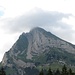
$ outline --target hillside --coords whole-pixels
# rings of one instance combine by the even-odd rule
[[[37,75],[39,70],[43,67],[46,67],[46,69],[50,66],[52,66],[52,68],[60,67],[64,64],[71,66],[69,67],[74,67],[75,65],[75,46],[72,44],[66,41],[65,41],[58,37],[52,34],[52,33],[45,30],[41,28],[37,27],[35,28],[33,28],[30,32],[26,33],[22,33],[19,38],[14,44],[10,50],[4,54],[4,55],[3,59],[1,63],[5,68],[7,72],[7,74],[14,75],[35,75],[35,74]],[[30,74],[29,72],[30,70]]]

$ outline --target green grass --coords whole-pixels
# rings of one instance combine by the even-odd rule
[[[33,62],[40,62],[40,64],[46,63],[46,59],[47,59],[44,53],[40,54],[39,56],[35,56],[31,59],[33,59]]]
[[[59,69],[61,71],[64,64],[62,64],[58,62],[54,62],[48,65],[40,65],[36,67],[40,72],[42,69],[48,70],[50,68],[53,70]],[[72,66],[65,64],[67,68],[67,71],[70,67],[74,73],[75,71],[75,67],[73,66]]]
[[[6,70],[6,75],[9,75],[15,73],[15,70],[11,69],[7,69],[9,70]]]
[[[0,69],[2,66],[1,61],[0,63]]]

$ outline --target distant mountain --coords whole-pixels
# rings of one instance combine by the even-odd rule
[[[8,52],[5,53],[3,59],[1,63],[5,68],[8,75],[36,75],[34,74],[38,75],[39,68],[40,70],[42,66],[43,68],[44,66],[48,68],[48,66],[52,66],[53,64],[54,68],[58,65],[66,64],[74,67],[75,65],[75,46],[72,44],[63,40],[49,32],[48,32],[41,28],[37,27],[35,28],[34,28],[28,33],[22,33],[19,38]]]

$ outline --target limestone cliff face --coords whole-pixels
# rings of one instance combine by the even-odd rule
[[[62,53],[61,51],[64,51],[68,53],[75,54],[75,46],[61,39],[49,32],[48,32],[41,28],[37,27],[33,29],[28,33],[22,33],[19,38],[8,52],[6,52],[3,58],[2,63],[3,65],[8,67],[13,68],[15,64],[17,69],[18,68],[17,70],[20,75],[19,70],[23,71],[21,69],[21,68],[34,67],[36,67],[35,62],[38,62],[37,60],[38,59],[41,60],[39,59],[39,55],[40,57],[43,53],[42,59],[44,56],[48,59],[48,58],[47,54],[51,51],[49,50],[54,50],[54,49],[58,50]],[[61,59],[60,57],[59,61]],[[39,64],[40,62],[39,60]],[[37,59],[36,58],[37,56]],[[45,60],[44,61],[45,63]],[[47,63],[47,60],[46,61]]]

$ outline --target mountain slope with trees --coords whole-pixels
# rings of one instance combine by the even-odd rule
[[[69,67],[73,67],[74,70],[75,66],[74,68],[75,64],[75,46],[72,44],[66,41],[65,41],[54,35],[52,33],[45,30],[41,28],[38,27],[34,28],[29,32],[27,33],[22,33],[19,38],[14,44],[10,50],[4,54],[3,61],[2,59],[1,66],[2,64],[4,68],[5,66],[5,69],[8,75],[30,75],[30,73],[33,74],[33,72],[30,71],[33,70],[35,75],[35,71],[36,73],[36,75],[37,75],[39,70],[43,67],[47,69],[50,67],[48,66],[51,66],[53,70],[54,69],[58,67],[61,68],[63,64],[69,65]]]

